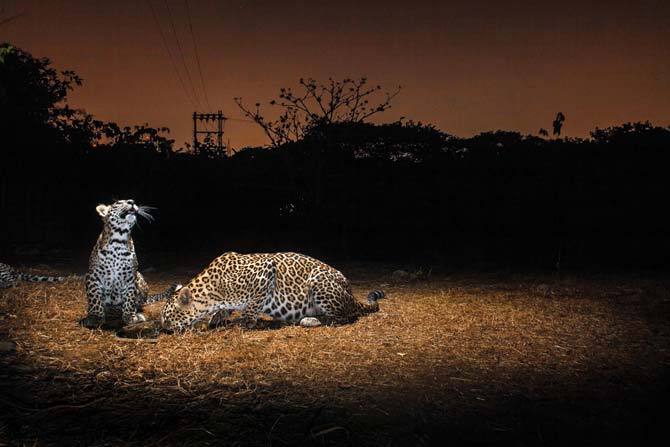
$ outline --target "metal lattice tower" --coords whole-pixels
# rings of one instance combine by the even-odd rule
[[[198,152],[199,143],[198,136],[200,134],[205,134],[208,136],[212,134],[216,134],[216,146],[217,154],[221,155],[226,153],[226,149],[223,143],[223,133],[224,123],[227,119],[220,109],[217,113],[201,113],[193,112],[193,148],[196,153]],[[199,130],[198,124],[201,123],[211,121],[217,121],[217,130]]]

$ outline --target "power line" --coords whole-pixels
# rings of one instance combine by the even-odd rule
[[[178,69],[168,43],[157,16],[154,8],[150,0],[146,0],[146,2],[149,5],[152,16],[161,36],[163,43],[167,52],[172,66],[178,78],[184,92],[186,96],[189,100],[194,108],[198,106],[196,104],[191,96],[181,75]]]
[[[228,117],[227,120],[232,121],[244,122],[251,123],[256,123],[256,121],[248,119],[232,118]]]
[[[164,0],[171,26],[177,45],[179,52],[186,74],[187,78],[192,90],[197,104],[200,109],[201,105],[188,69],[181,44],[177,34],[173,19],[169,5],[168,0]]]
[[[168,0],[164,0],[165,5],[173,34],[178,48],[181,59],[186,75],[189,84],[197,105],[197,109],[202,109],[202,105],[197,94],[188,66],[185,59],[183,49],[177,33],[172,14],[169,5]],[[209,128],[209,123],[205,122],[204,125],[208,132],[215,132]]]
[[[0,26],[2,26],[8,23],[25,15],[25,13],[19,13],[12,16],[8,17],[4,19],[0,19]]]
[[[201,63],[200,61],[198,49],[196,42],[195,37],[193,30],[191,17],[190,12],[189,1],[185,0],[186,10],[189,28],[192,39],[199,75],[203,92],[204,97],[208,108],[212,110],[208,97],[203,76]]]
[[[17,12],[18,9],[15,1],[5,0],[0,6],[0,26],[3,26],[13,21],[26,15],[25,11],[23,12]],[[5,17],[5,13],[8,15]]]

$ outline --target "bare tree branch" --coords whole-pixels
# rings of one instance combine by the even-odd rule
[[[270,140],[270,146],[277,147],[288,142],[300,140],[315,125],[323,123],[329,124],[339,122],[361,122],[378,113],[384,112],[390,108],[392,100],[398,95],[402,88],[400,85],[394,92],[385,92],[385,99],[372,105],[374,95],[382,91],[382,87],[378,85],[373,87],[368,86],[367,77],[356,79],[346,78],[340,81],[329,78],[326,83],[319,84],[314,78],[300,78],[299,83],[302,92],[296,93],[290,88],[281,88],[277,99],[271,100],[268,105],[283,109],[276,121],[266,120],[260,112],[260,103],[256,103],[255,111],[244,105],[241,98],[235,98],[236,103],[245,116],[258,124]]]

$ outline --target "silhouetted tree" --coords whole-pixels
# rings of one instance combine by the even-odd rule
[[[170,130],[167,127],[155,128],[150,127],[146,124],[142,125],[128,126],[121,128],[115,123],[98,121],[93,121],[93,126],[95,130],[96,141],[94,143],[95,147],[105,147],[110,148],[129,147],[152,152],[157,152],[163,155],[169,155],[172,151],[174,140],[167,138],[161,134],[168,134]]]
[[[306,147],[305,157],[321,150],[327,158],[337,157],[341,158],[386,160],[395,162],[404,161],[419,163],[435,158],[450,150],[449,143],[451,136],[438,130],[433,126],[411,121],[404,122],[400,121],[384,124],[376,124],[361,122],[342,122],[317,125],[309,129],[297,147]]]
[[[80,109],[72,109],[67,103],[67,94],[77,86],[82,86],[82,79],[70,70],[58,71],[51,66],[49,58],[35,59],[29,53],[5,43],[0,46],[0,53],[4,49],[4,63],[0,64],[0,108],[3,118],[0,123],[5,141],[13,141],[15,146],[21,146],[31,142],[33,147],[48,150],[56,144],[61,144],[80,152],[92,147],[134,146],[153,150],[160,153],[167,153],[171,151],[173,140],[169,140],[161,135],[170,131],[166,127],[155,129],[146,125],[121,128],[114,123],[95,120],[93,116]]]
[[[565,115],[561,112],[559,112],[553,122],[553,134],[557,136],[560,136],[562,127],[565,120]]]
[[[3,42],[0,47],[4,50],[4,60],[0,67],[0,110],[2,114],[1,126],[5,137],[18,134],[35,138],[47,134],[49,138],[66,139],[67,125],[78,112],[67,107],[67,93],[83,82],[73,71],[58,71],[51,67],[51,62],[48,58],[35,59],[28,53]]]
[[[0,46],[0,63],[4,63],[4,59],[6,55],[11,53],[13,49],[13,47],[7,44],[3,44],[3,46]]]
[[[540,128],[538,132],[539,135],[543,137],[548,137],[549,135],[548,131],[546,129],[542,128]]]
[[[625,123],[619,126],[614,126],[603,129],[597,128],[590,132],[591,138],[595,143],[604,144],[615,144],[620,146],[633,145],[639,146],[642,144],[643,146],[656,145],[660,142],[664,141],[670,143],[670,127],[666,128],[655,126],[648,121],[643,122],[632,122]]]
[[[296,92],[291,88],[281,88],[278,99],[269,101],[270,106],[280,107],[282,110],[278,119],[271,122],[261,114],[260,103],[255,103],[255,111],[244,105],[240,97],[235,98],[235,102],[245,115],[259,125],[269,139],[271,147],[278,147],[285,143],[299,141],[311,127],[321,124],[328,124],[340,122],[362,122],[374,115],[389,109],[393,99],[400,92],[401,87],[391,92],[384,92],[384,99],[371,103],[374,95],[382,90],[381,85],[369,86],[367,78],[363,77],[359,79],[346,78],[340,82],[329,77],[328,82],[319,84],[313,78],[299,79],[300,91]]]

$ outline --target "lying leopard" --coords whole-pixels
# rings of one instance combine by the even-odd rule
[[[63,276],[35,275],[17,270],[9,265],[8,264],[0,263],[0,289],[10,287],[16,285],[20,282],[59,282],[71,279],[79,279],[82,277],[77,275]]]
[[[261,313],[266,313],[278,320],[300,322],[303,326],[319,324],[318,316],[336,324],[349,323],[361,315],[379,311],[378,299],[384,297],[384,291],[375,291],[368,294],[367,303],[358,302],[354,297],[346,277],[339,271],[320,261],[305,255],[294,253],[245,254],[229,252],[218,257],[203,271],[169,298],[161,312],[161,324],[164,329],[180,331],[193,326],[197,322],[208,319],[212,322],[225,317],[233,310],[241,310],[243,322],[248,329],[254,327]]]
[[[140,207],[132,200],[120,200],[110,205],[99,204],[95,209],[103,221],[103,229],[90,256],[88,273],[86,277],[86,289],[88,304],[88,315],[80,322],[87,327],[99,327],[105,323],[106,310],[110,308],[121,308],[123,322],[127,324],[145,321],[145,317],[141,312],[143,305],[166,298],[174,292],[175,286],[166,292],[148,297],[148,286],[138,269],[138,262],[133,241],[130,234],[137,220],[137,215],[152,220],[147,207]]]

